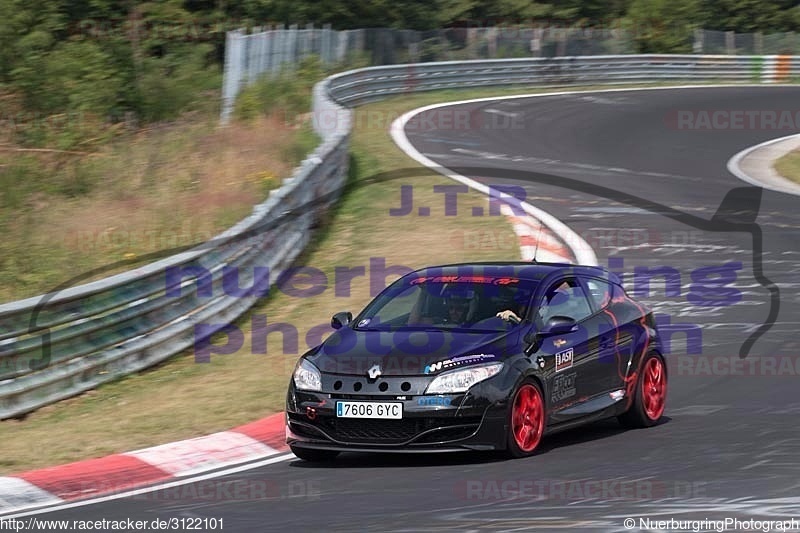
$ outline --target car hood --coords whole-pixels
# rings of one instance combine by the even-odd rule
[[[454,332],[438,330],[423,331],[419,330],[401,330],[392,332],[355,330],[343,327],[331,336],[307,358],[324,373],[354,375],[366,375],[371,368],[378,364],[381,376],[400,376],[433,374],[470,365],[502,360],[506,355],[514,352],[520,336],[519,328],[506,332],[478,333],[458,331]]]

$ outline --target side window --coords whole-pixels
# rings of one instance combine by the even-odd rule
[[[589,296],[599,310],[607,306],[611,301],[613,292],[613,288],[611,283],[592,278],[586,279],[586,281],[589,291]]]
[[[580,321],[592,314],[592,310],[586,295],[581,285],[573,278],[569,278],[555,283],[546,291],[543,302],[541,302],[538,312],[543,324],[553,316],[565,316]]]
[[[612,301],[617,302],[624,301],[628,299],[628,295],[622,287],[615,284],[612,286],[613,292],[612,297]]]

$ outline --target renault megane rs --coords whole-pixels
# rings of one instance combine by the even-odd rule
[[[664,412],[667,388],[667,371],[653,314],[626,294],[617,276],[600,267],[542,263],[500,262],[445,265],[418,270],[393,282],[354,318],[350,312],[337,313],[330,322],[335,331],[322,344],[300,357],[290,382],[286,404],[287,443],[298,458],[311,461],[331,460],[341,451],[383,451],[422,452],[468,450],[502,450],[514,458],[534,454],[545,434],[608,417],[617,417],[624,426],[645,427],[656,424]]]

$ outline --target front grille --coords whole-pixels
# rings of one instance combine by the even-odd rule
[[[326,417],[317,421],[324,430],[338,441],[357,443],[373,443],[388,444],[405,442],[422,433],[431,429],[441,427],[449,428],[455,425],[467,425],[471,426],[467,432],[462,428],[451,428],[451,433],[443,438],[435,436],[441,432],[437,431],[429,438],[425,438],[425,442],[438,442],[463,438],[474,432],[480,422],[480,418],[473,417],[465,418],[409,418],[398,420],[355,419]]]
[[[421,421],[413,419],[389,420],[330,418],[325,421],[327,429],[339,440],[353,442],[405,442],[420,432]]]

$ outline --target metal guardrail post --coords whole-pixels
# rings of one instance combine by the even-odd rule
[[[243,35],[239,30],[227,32],[226,37],[224,76],[222,94],[222,101],[221,122],[224,124],[228,122],[233,109],[235,99],[241,89],[243,53],[242,47],[243,43]]]

